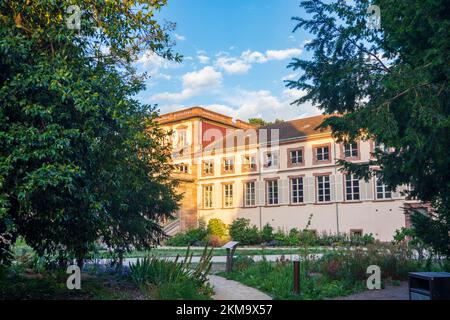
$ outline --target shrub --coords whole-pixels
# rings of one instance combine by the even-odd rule
[[[300,233],[297,228],[292,228],[289,233],[286,240],[287,240],[287,245],[294,246],[298,245],[300,242]]]
[[[208,298],[212,295],[212,290],[208,282],[207,276],[211,267],[212,250],[208,250],[206,245],[199,262],[194,269],[191,266],[192,254],[188,248],[183,261],[179,261],[178,254],[174,261],[158,258],[154,256],[142,259],[138,259],[136,263],[130,265],[130,274],[131,278],[138,286],[143,291],[149,291],[155,296],[162,299],[203,299]]]
[[[250,220],[243,218],[239,218],[234,220],[230,226],[230,235],[234,241],[239,241],[243,245],[248,245],[257,244],[261,243],[261,236],[259,231],[256,226],[250,226]]]
[[[267,242],[274,240],[273,228],[271,225],[267,223],[263,228],[261,233],[261,237],[262,241]]]
[[[172,246],[181,246],[202,245],[206,245],[206,240],[208,236],[208,231],[203,224],[199,224],[201,225],[197,228],[190,229],[183,233],[179,233],[173,236],[166,241],[166,244]]]
[[[279,245],[285,245],[289,242],[288,241],[286,234],[280,229],[278,229],[276,233],[274,235],[274,240],[276,240],[278,246]]]
[[[216,218],[217,219],[213,219],[209,220],[208,225],[208,231],[209,235],[213,236],[217,236],[221,238],[225,238],[228,234],[228,229],[226,224],[220,219]]]

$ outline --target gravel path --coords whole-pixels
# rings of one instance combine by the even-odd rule
[[[208,276],[210,284],[214,287],[215,293],[213,297],[214,300],[273,300],[270,296],[255,289],[244,285],[238,282],[214,275]]]
[[[408,287],[408,282],[402,282],[400,286],[386,286],[386,288],[381,290],[374,290],[366,291],[352,295],[344,297],[340,297],[333,300],[409,300]]]

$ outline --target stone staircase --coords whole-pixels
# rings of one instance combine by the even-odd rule
[[[170,236],[172,236],[176,234],[180,231],[181,226],[180,221],[180,219],[176,219],[176,220],[171,221],[166,224],[165,224],[163,229],[166,234]]]

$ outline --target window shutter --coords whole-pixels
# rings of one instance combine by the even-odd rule
[[[307,203],[313,203],[314,201],[314,177],[304,177],[304,202]]]
[[[265,181],[256,181],[255,184],[255,188],[256,204],[260,206],[264,206],[265,204]]]
[[[338,201],[342,201],[344,200],[344,196],[343,189],[344,188],[343,183],[343,175],[339,174],[335,175],[335,184],[336,196],[335,200]]]
[[[244,205],[244,197],[245,187],[244,183],[235,183],[234,186],[233,194],[234,202],[238,207],[243,207]]]
[[[212,193],[214,194],[212,195],[213,201],[213,208],[222,208],[223,206],[222,197],[223,199],[223,185],[216,185],[216,183],[213,187]]]
[[[280,179],[279,182],[279,204],[289,204],[289,180],[287,179]]]
[[[332,201],[336,201],[336,184],[335,180],[336,176],[335,175],[331,175],[329,176],[330,182],[330,200]]]
[[[374,181],[374,179],[372,178],[367,182],[364,181],[364,183],[366,186],[365,200],[374,200],[375,198]]]

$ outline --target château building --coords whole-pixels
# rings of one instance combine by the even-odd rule
[[[360,163],[368,162],[376,148],[384,148],[371,141],[360,141],[350,144],[338,143],[333,139],[329,130],[317,129],[324,119],[323,115],[276,123],[265,127],[257,127],[245,122],[199,107],[187,109],[159,116],[159,122],[164,129],[172,131],[173,161],[177,168],[176,176],[180,181],[179,188],[183,195],[177,220],[169,224],[166,229],[169,234],[197,226],[199,221],[219,218],[227,224],[240,217],[251,219],[251,223],[261,228],[267,223],[274,227],[288,231],[292,228],[302,229],[306,227],[314,232],[361,234],[372,233],[376,239],[391,241],[396,230],[409,224],[403,208],[414,201],[406,200],[402,192],[405,186],[392,191],[375,176],[366,181],[341,171],[336,162],[337,158]]]

